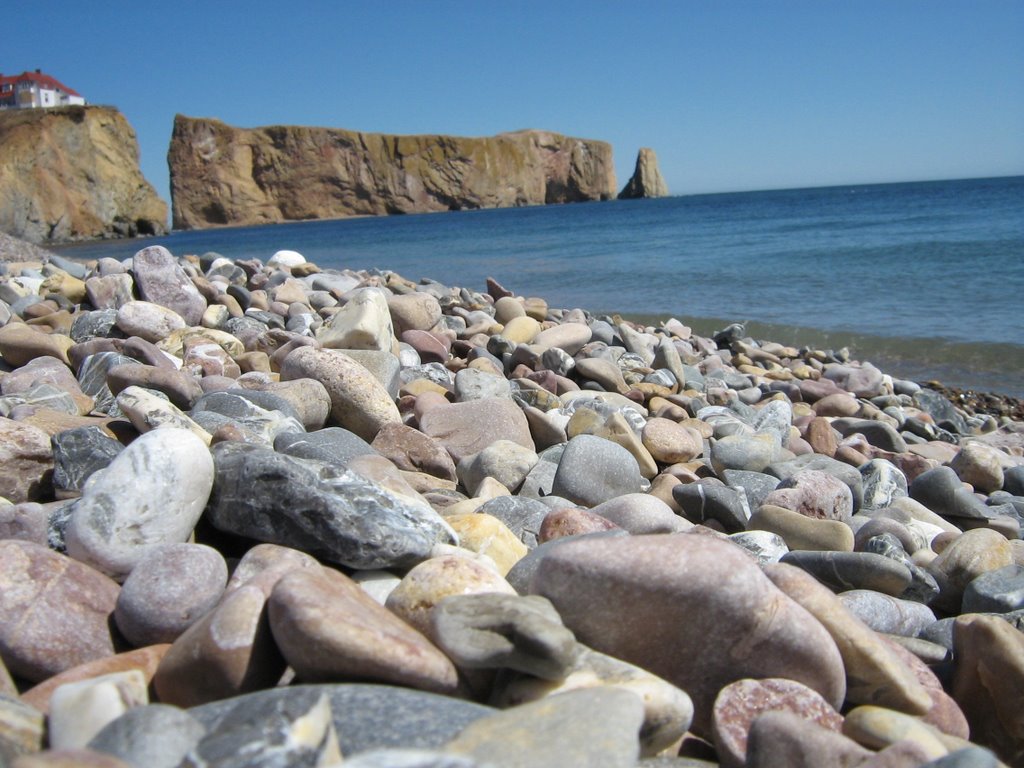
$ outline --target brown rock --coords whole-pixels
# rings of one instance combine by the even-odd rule
[[[553,539],[602,531],[619,529],[620,527],[610,520],[600,515],[585,509],[572,507],[564,507],[552,511],[544,519],[537,535],[538,543],[542,543]]]
[[[381,455],[391,460],[400,470],[422,472],[447,480],[457,481],[455,465],[450,455],[439,442],[419,431],[403,424],[387,424],[381,428],[371,444]]]
[[[820,768],[824,766],[834,766],[838,768],[853,768],[860,765],[874,754],[842,734],[807,721],[795,714],[787,711],[768,711],[755,718],[748,733],[746,760],[746,768]]]
[[[249,549],[234,568],[225,591],[230,592],[256,579],[269,594],[275,582],[293,570],[300,569],[315,569],[320,567],[319,562],[313,557],[301,551],[280,545],[267,543],[260,543]]]
[[[721,687],[744,677],[784,677],[805,683],[836,707],[843,701],[845,689],[842,663],[835,645],[819,622],[771,585],[754,562],[731,542],[690,534],[660,535],[581,539],[560,544],[541,560],[531,585],[531,591],[549,598],[568,628],[586,645],[648,670],[689,693],[696,707],[693,730],[697,735],[710,733],[712,704]]]
[[[815,691],[795,681],[777,678],[758,679],[742,679],[729,684],[720,691],[714,703],[713,716],[714,739],[723,768],[741,768],[746,762],[748,735],[753,721],[765,711],[781,711],[794,714],[803,720],[836,733],[841,733],[843,717]]]
[[[32,682],[38,682],[79,664],[115,654],[114,643],[110,630],[109,621],[120,588],[114,581],[83,564],[36,544],[13,540],[0,541],[0,655],[11,672]]]
[[[139,670],[143,675],[147,683],[151,682],[157,667],[170,645],[166,644],[159,644],[138,649],[91,661],[68,669],[40,683],[22,694],[21,699],[44,713],[48,713],[50,697],[56,688],[66,683],[81,681],[108,674],[130,670]]]
[[[805,438],[816,453],[834,457],[839,446],[839,441],[836,430],[832,426],[828,419],[821,417],[816,417],[807,426]]]
[[[86,415],[92,410],[94,403],[93,398],[83,393],[76,378],[67,365],[53,357],[46,356],[36,358],[0,379],[0,391],[7,395],[25,392],[41,384],[49,384],[69,394],[78,406],[80,415]]]
[[[964,591],[968,584],[981,574],[1013,564],[1013,556],[1007,539],[992,529],[979,528],[967,531],[955,538],[926,568],[940,586],[940,593],[932,605],[955,614],[960,610]]]
[[[442,445],[457,463],[465,457],[478,453],[497,440],[509,440],[531,450],[536,450],[525,415],[513,400],[505,398],[488,398],[467,402],[450,404],[446,402],[431,408],[422,415],[419,420],[422,431]]]
[[[495,563],[503,576],[521,559],[527,554],[528,549],[510,529],[500,520],[490,515],[481,513],[446,515],[445,520],[458,535],[460,544],[464,548],[489,556]]]
[[[765,497],[763,504],[782,507],[816,519],[836,520],[841,522],[848,523],[853,513],[853,497],[849,486],[834,476],[819,470],[802,470],[781,481],[777,487]]]
[[[657,462],[670,463],[685,463],[700,455],[703,450],[703,443],[700,435],[693,430],[667,419],[657,417],[648,419],[642,431],[643,444]]]
[[[64,364],[69,364],[68,350],[74,345],[73,339],[66,335],[44,333],[26,324],[18,322],[12,322],[0,328],[0,354],[7,363],[14,367],[22,366],[39,357],[47,356],[55,358]]]
[[[379,604],[354,582],[339,572],[324,568],[291,572],[275,585],[269,603],[270,624],[281,651],[300,679],[311,682],[365,680],[407,686],[447,694],[454,693],[459,682],[452,662],[422,635]]]
[[[661,175],[654,150],[649,148],[641,148],[638,153],[634,172],[629,181],[619,194],[617,199],[632,199],[665,197],[669,195],[668,189]]]
[[[0,466],[4,467],[0,475],[0,496],[14,503],[52,499],[52,482],[53,458],[49,435],[39,428],[5,418],[0,418]]]

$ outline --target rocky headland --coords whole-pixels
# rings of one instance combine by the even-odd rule
[[[967,411],[939,392],[833,350],[796,348],[748,337],[739,325],[704,338],[676,320],[649,327],[521,296],[491,280],[484,291],[377,271],[322,270],[293,251],[234,261],[209,254],[179,258],[156,245],[122,260],[10,267],[0,282],[0,762],[17,766],[320,766],[445,768],[607,766],[988,766],[1024,764],[1024,542],[1024,422]]]
[[[437,135],[402,136],[303,126],[274,126],[249,129],[230,126],[218,120],[176,116],[168,158],[170,170],[173,226],[177,229],[194,229],[222,225],[252,225],[284,221],[534,205],[613,199],[616,186],[611,146],[604,142],[575,138],[545,131],[527,130],[478,139]]]
[[[34,243],[59,242],[163,234],[167,232],[167,206],[140,172],[138,143],[133,129],[117,109],[100,106],[76,106],[52,109],[20,109],[0,111],[0,231]]]

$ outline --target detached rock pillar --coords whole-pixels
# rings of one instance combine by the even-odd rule
[[[617,199],[630,199],[664,197],[670,194],[660,172],[655,153],[651,148],[640,148],[638,155],[635,170],[629,181],[619,194]]]

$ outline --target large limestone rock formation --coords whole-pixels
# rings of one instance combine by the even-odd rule
[[[638,155],[634,174],[618,196],[619,199],[632,199],[641,198],[664,197],[669,195],[669,191],[661,175],[654,150],[649,148],[640,148]]]
[[[523,131],[484,138],[463,138],[437,135],[399,136],[314,127],[282,126],[242,129],[213,120],[176,116],[168,158],[171,178],[173,227],[180,230],[223,225],[252,225],[278,221],[516,206],[611,199],[616,189],[611,146],[605,142],[585,140],[542,131]]]
[[[0,230],[33,243],[164,234],[167,230],[167,207],[139,170],[139,151],[135,132],[116,108],[96,106],[73,106],[54,109],[20,109],[0,111]]]

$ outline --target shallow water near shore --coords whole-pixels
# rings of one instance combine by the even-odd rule
[[[56,250],[72,258],[128,257],[147,244],[162,243],[176,255],[214,251],[230,258],[269,258],[276,249],[295,249],[324,268],[387,269],[411,279],[428,278],[481,290],[488,275],[520,294],[544,297],[553,307],[578,307],[640,319],[677,317],[705,335],[736,321],[748,321],[749,335],[798,346],[849,347],[854,358],[873,361],[886,372],[920,381],[937,379],[951,385],[1024,396],[1024,316],[1019,303],[1024,291],[1024,177],[1013,177],[688,196],[662,199],[311,222],[175,233],[161,238],[68,246]]]

